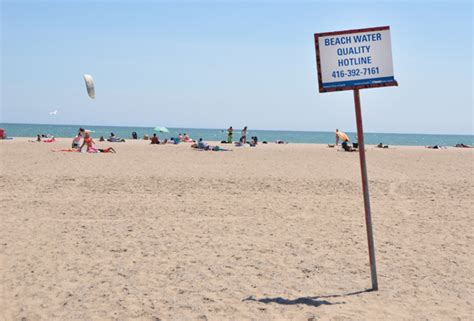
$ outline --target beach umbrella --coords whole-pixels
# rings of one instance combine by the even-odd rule
[[[165,127],[155,127],[154,130],[155,131],[163,133],[167,133],[170,131]]]
[[[339,138],[343,141],[349,141],[349,138],[347,134],[341,131],[339,131],[336,133]]]
[[[91,75],[87,74],[84,74],[84,78],[86,86],[87,91],[90,98],[94,99],[95,97],[95,92],[94,83]]]

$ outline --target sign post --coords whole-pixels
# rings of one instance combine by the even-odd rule
[[[380,27],[322,33],[315,34],[316,59],[317,65],[319,92],[327,92],[349,90],[353,90],[356,118],[359,153],[364,202],[365,215],[372,285],[372,290],[378,290],[378,285],[376,269],[375,250],[372,225],[368,180],[365,153],[365,149],[359,89],[392,86],[399,86],[394,78],[391,48],[390,30],[388,26]]]

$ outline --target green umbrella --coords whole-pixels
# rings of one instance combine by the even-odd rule
[[[165,127],[156,127],[155,126],[154,131],[165,133],[167,133],[170,131]]]

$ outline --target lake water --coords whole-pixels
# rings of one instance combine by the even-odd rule
[[[447,135],[413,134],[371,133],[365,133],[365,140],[366,144],[377,144],[381,142],[384,144],[393,145],[421,146],[432,145],[452,146],[458,143],[462,143],[470,145],[474,145],[474,135]],[[265,141],[272,142],[278,140],[282,140],[291,143],[312,143],[325,144],[334,143],[335,139],[335,132],[291,131],[265,130],[253,130],[249,129],[247,137],[257,136],[260,141]],[[27,124],[0,123],[0,128],[4,128],[9,137],[34,137],[38,134],[48,134],[58,137],[67,137],[72,138],[78,131],[79,125],[61,125]],[[160,139],[164,138],[177,137],[179,133],[187,133],[191,138],[196,139],[202,138],[208,141],[217,141],[226,140],[226,129],[208,129],[186,128],[168,128],[170,133],[157,133]],[[82,127],[93,131],[92,136],[96,138],[103,136],[107,138],[112,131],[118,137],[130,139],[133,131],[137,132],[139,137],[143,137],[144,134],[152,135],[154,132],[152,127],[96,126],[88,126],[84,125]],[[240,129],[234,129],[234,140],[238,140],[240,136]],[[347,132],[352,141],[355,141],[355,133]]]

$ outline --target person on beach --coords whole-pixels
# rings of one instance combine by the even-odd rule
[[[340,138],[342,142],[341,144],[341,148],[342,147],[344,151],[353,152],[351,151],[356,151],[350,144],[349,136],[343,132],[336,129],[336,146],[338,146],[339,140]]]
[[[426,146],[426,148],[433,149],[447,149],[447,147],[439,145],[433,145],[431,146]]]
[[[257,136],[253,136],[252,135],[251,140],[249,144],[251,147],[255,147],[258,143],[258,138]]]
[[[208,144],[204,142],[202,138],[200,138],[197,143],[193,143],[191,146],[191,148],[207,151],[230,151],[230,150],[222,148],[219,146],[211,146]]]
[[[349,138],[345,133],[340,131],[337,128],[336,130],[336,144],[334,145],[338,146],[339,142],[339,139],[341,139],[343,143],[344,142],[348,143],[349,142]]]
[[[227,143],[231,144],[233,140],[233,130],[232,126],[230,126],[227,131],[228,136],[227,137]]]
[[[103,153],[116,153],[116,151],[111,147],[107,147],[109,148],[101,149],[100,148],[96,150],[98,150],[98,152]]]
[[[108,136],[107,141],[112,142],[125,142],[125,139],[118,137],[112,132],[111,131],[109,138]]]
[[[98,150],[93,153],[116,153],[116,151],[111,147],[107,147],[109,148],[101,149],[96,149]],[[67,148],[69,149],[65,149],[51,150],[54,152],[80,152],[80,150],[75,148]]]
[[[182,136],[180,133],[178,137],[173,137],[169,140],[173,141],[174,144],[179,144],[182,140]]]
[[[154,133],[150,141],[151,141],[151,144],[160,144],[159,137],[157,137],[156,133]]]
[[[464,144],[465,143],[459,143],[457,144],[453,147],[462,148],[473,148],[472,146]]]
[[[71,147],[74,149],[79,149],[81,138],[82,140],[82,133],[79,131],[77,135],[73,138],[72,145]]]
[[[241,133],[241,137],[240,140],[241,144],[244,144],[245,145],[247,141],[246,139],[247,135],[247,126],[246,126],[242,129]]]
[[[103,149],[99,149],[94,147],[95,142],[94,141],[90,135],[89,132],[86,131],[84,137],[83,143],[78,150],[78,151],[82,151],[82,148],[86,145],[87,147],[86,151],[89,153],[116,153],[116,151],[111,147],[110,147]]]
[[[90,138],[90,133],[86,131],[84,137],[83,142],[79,149],[81,152],[82,150],[82,149],[85,145],[87,148],[86,152],[97,152],[97,151],[93,146],[95,143],[91,136]]]
[[[183,138],[183,142],[192,142],[192,140],[187,133],[184,133]]]
[[[208,144],[204,142],[202,138],[199,138],[199,140],[197,144],[197,147],[200,149],[208,149],[209,147],[209,145]]]
[[[36,143],[37,142],[42,142],[41,136],[42,135],[38,134],[35,140],[28,140],[28,142]]]

